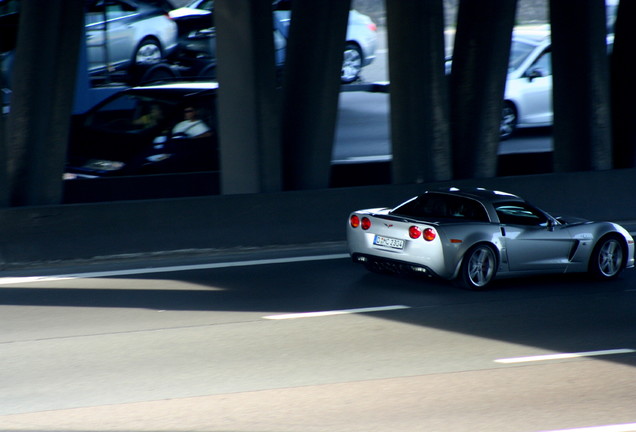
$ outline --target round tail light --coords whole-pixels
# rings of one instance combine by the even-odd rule
[[[420,237],[422,233],[421,229],[419,227],[415,226],[411,226],[409,229],[409,235],[412,239],[416,239]]]
[[[424,230],[423,234],[423,238],[427,241],[432,241],[436,238],[436,234],[435,230],[431,228],[428,228]]]
[[[360,220],[358,216],[354,214],[350,218],[350,224],[352,228],[356,228],[360,226]]]
[[[361,221],[361,226],[363,230],[368,230],[371,226],[371,221],[367,217],[363,217]]]

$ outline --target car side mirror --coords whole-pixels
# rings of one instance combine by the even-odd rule
[[[544,77],[546,75],[543,70],[539,68],[536,68],[529,71],[526,76],[530,82],[534,80],[536,78]]]
[[[554,231],[555,228],[558,224],[558,222],[554,219],[550,217],[549,217],[547,221],[547,230],[550,231]]]

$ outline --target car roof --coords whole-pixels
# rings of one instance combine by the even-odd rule
[[[539,45],[545,42],[550,40],[551,33],[549,25],[535,25],[531,26],[523,26],[515,27],[512,36],[512,40],[521,41],[534,45]]]
[[[524,202],[525,200],[518,196],[507,192],[486,189],[484,188],[464,188],[462,189],[455,187],[444,189],[427,191],[426,193],[430,193],[445,194],[478,200],[483,203],[493,203],[505,201],[513,201]]]
[[[124,95],[132,95],[160,99],[166,100],[183,101],[190,98],[200,98],[213,97],[217,94],[218,84],[216,81],[175,81],[175,82],[151,84],[127,88],[111,95],[92,107],[86,112],[91,112],[99,109]]]
[[[125,90],[121,93],[147,96],[152,97],[162,98],[166,97],[171,98],[175,97],[179,98],[212,95],[216,95],[218,88],[218,83],[213,81],[197,82],[191,82],[179,81],[181,82],[160,83],[133,87]]]

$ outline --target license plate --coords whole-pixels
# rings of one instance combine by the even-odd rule
[[[404,240],[385,237],[376,235],[374,239],[374,245],[382,246],[397,249],[404,249]]]

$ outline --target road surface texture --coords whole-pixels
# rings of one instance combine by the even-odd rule
[[[280,250],[270,253],[255,253],[163,261],[94,264],[81,268],[34,269],[4,274],[0,281],[0,431],[416,431],[452,431],[527,432],[577,430],[599,432],[636,430],[636,272],[627,270],[617,282],[599,283],[577,274],[501,281],[487,292],[466,292],[442,281],[371,274],[349,260],[341,250]]]

